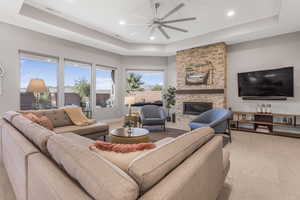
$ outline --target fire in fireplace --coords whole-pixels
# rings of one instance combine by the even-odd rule
[[[209,102],[184,102],[183,105],[183,114],[192,115],[198,115],[209,110],[213,108],[213,103]]]

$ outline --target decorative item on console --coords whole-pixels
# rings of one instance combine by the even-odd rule
[[[272,108],[271,104],[258,104],[256,109],[258,113],[272,113]]]

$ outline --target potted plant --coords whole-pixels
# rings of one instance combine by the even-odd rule
[[[167,112],[167,121],[171,121],[170,113],[170,109],[175,105],[176,101],[175,96],[176,98],[176,88],[174,87],[169,87],[166,92],[163,96],[164,99],[166,103],[165,108],[166,106]]]

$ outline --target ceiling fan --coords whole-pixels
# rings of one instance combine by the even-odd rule
[[[183,18],[171,20],[166,20],[167,18],[177,12],[183,7],[186,5],[183,3],[181,3],[171,10],[166,14],[162,17],[159,17],[158,14],[158,9],[160,8],[161,4],[158,2],[151,4],[153,8],[154,16],[150,23],[146,24],[150,29],[150,35],[152,35],[155,31],[157,28],[166,39],[170,39],[170,37],[168,33],[167,33],[165,29],[171,29],[176,31],[185,32],[185,33],[189,31],[185,29],[184,29],[174,26],[169,25],[169,24],[181,22],[188,21],[196,20],[196,17]]]

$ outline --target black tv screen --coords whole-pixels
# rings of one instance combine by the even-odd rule
[[[294,97],[294,71],[293,67],[288,67],[284,68],[276,69],[272,70],[258,71],[242,73],[238,73],[238,88],[240,97],[260,97],[258,96],[266,97],[270,96],[271,97]]]

